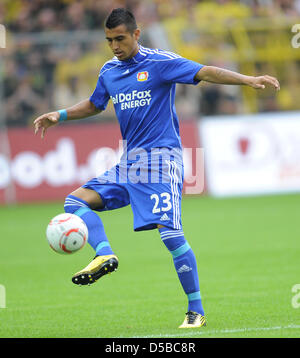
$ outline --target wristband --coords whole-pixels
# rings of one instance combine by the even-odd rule
[[[60,114],[59,121],[60,122],[66,121],[67,119],[67,111],[64,109],[60,110],[58,110],[59,114]]]

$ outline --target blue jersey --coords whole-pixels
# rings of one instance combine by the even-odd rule
[[[89,100],[99,109],[104,111],[110,98],[112,100],[120,126],[122,137],[126,142],[127,153],[136,148],[141,148],[148,152],[153,148],[181,148],[181,142],[179,130],[179,124],[174,104],[175,100],[175,89],[176,83],[191,84],[196,84],[200,81],[194,80],[195,74],[204,66],[170,52],[156,49],[151,49],[140,46],[139,51],[133,58],[125,61],[119,61],[116,57],[105,63],[101,69],[96,87]]]

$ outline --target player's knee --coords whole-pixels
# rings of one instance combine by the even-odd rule
[[[186,238],[185,240],[184,234],[182,230],[177,230],[166,228],[164,228],[159,230],[160,232],[161,238],[165,245],[168,249],[171,253],[172,252],[179,249],[179,248],[184,247],[187,243]]]
[[[83,207],[85,208],[89,208],[89,206],[87,202],[82,199],[77,197],[73,195],[68,195],[65,200],[64,207],[65,212],[73,214],[74,213],[79,209]]]
[[[99,194],[94,190],[86,188],[81,187],[79,188],[78,188],[69,195],[71,195],[75,197],[88,204],[88,206],[92,209],[99,208],[103,208],[104,206],[101,198]]]

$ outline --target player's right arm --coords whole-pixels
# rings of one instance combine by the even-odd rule
[[[102,111],[96,107],[90,99],[86,99],[66,109],[67,117],[68,120],[72,120],[85,118],[90,116],[95,115]],[[48,128],[55,125],[59,122],[60,118],[60,114],[57,110],[53,112],[50,112],[42,115],[35,119],[34,123],[35,131],[35,135],[41,129],[41,136],[43,139]]]

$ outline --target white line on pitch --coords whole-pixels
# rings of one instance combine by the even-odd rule
[[[270,331],[274,330],[291,329],[300,329],[300,325],[289,325],[285,326],[263,327],[253,327],[234,329],[212,330],[207,330],[203,327],[203,331],[199,331],[189,332],[191,331],[185,333],[171,334],[147,335],[149,336],[137,336],[131,338],[175,338],[179,336],[182,337],[189,336],[187,337],[194,336],[199,336],[208,334],[237,333],[241,332],[262,331]]]

